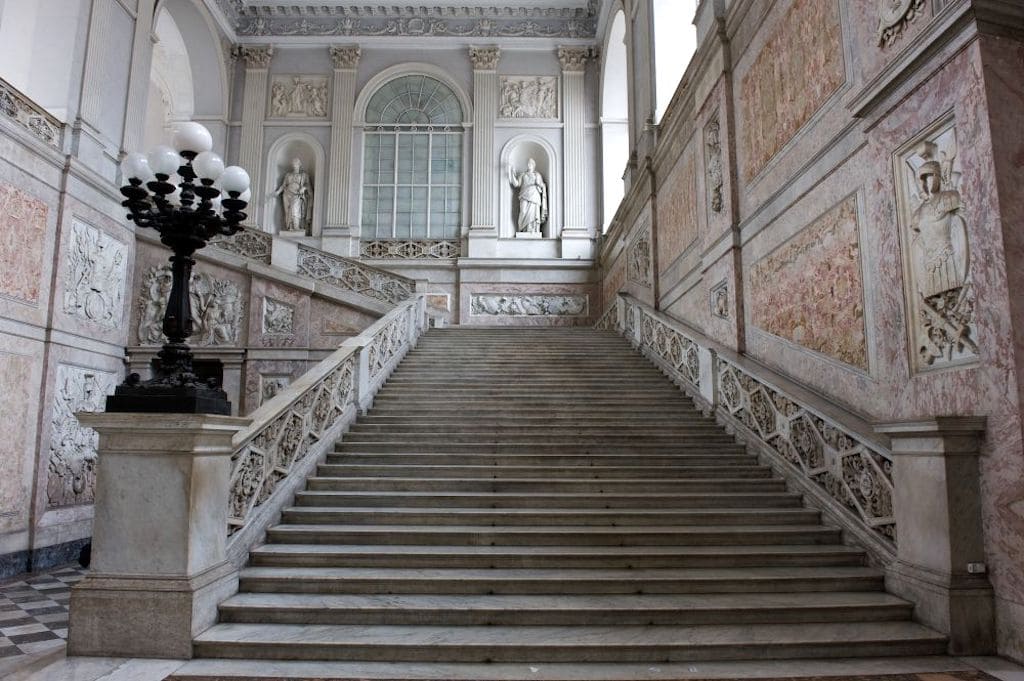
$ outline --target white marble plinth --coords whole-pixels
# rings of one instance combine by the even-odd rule
[[[516,232],[515,237],[517,239],[542,239],[543,237],[542,233],[538,232]]]

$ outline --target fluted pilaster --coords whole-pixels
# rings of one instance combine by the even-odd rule
[[[496,47],[470,47],[470,57],[474,72],[473,158],[472,199],[472,230],[495,230],[494,192],[493,185],[496,171],[494,153],[494,133],[497,114],[498,91],[497,66],[500,59],[500,50]]]
[[[266,114],[268,71],[273,55],[273,47],[243,47],[240,52],[245,64],[245,76],[241,134],[239,153],[239,165],[249,172],[253,189],[253,210],[250,216],[250,222],[258,220],[263,212],[263,203],[261,194],[263,133],[263,127]]]
[[[585,147],[586,99],[584,84],[585,68],[589,53],[589,48],[558,48],[558,56],[562,72],[564,124],[563,131],[563,154],[565,230],[586,230],[586,180],[589,175],[587,171]]]
[[[357,68],[361,53],[359,46],[330,47],[331,55],[334,65],[332,107],[331,111],[332,123],[328,182],[320,184],[327,187],[327,211],[326,228],[351,231],[350,214],[350,194],[352,159],[352,147]]]

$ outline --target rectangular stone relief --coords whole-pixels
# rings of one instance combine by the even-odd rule
[[[259,379],[259,403],[262,404],[268,401],[291,385],[291,375],[270,375],[260,374]]]
[[[28,448],[29,426],[29,408],[34,411],[35,405],[30,391],[33,357],[0,351],[0,412],[4,426],[3,436],[0,440],[0,499],[4,500],[0,512],[0,531],[10,531],[23,528],[27,524],[29,487],[24,475],[26,460],[36,447]]]
[[[20,189],[5,183],[0,183],[0,274],[0,295],[34,305],[39,301],[42,272],[43,251],[47,228],[47,217],[48,209],[45,203]]]
[[[295,330],[295,306],[269,297],[264,297],[261,322],[262,342],[264,346],[278,347],[294,345],[296,341]]]
[[[203,271],[193,270],[190,282],[190,300],[194,322],[194,331],[188,342],[193,346],[233,346],[239,343],[242,321],[246,310],[239,285],[229,279],[222,279]],[[137,332],[139,345],[162,345],[165,341],[162,326],[163,318],[171,286],[171,270],[169,265],[153,265],[142,276],[142,284],[138,299],[139,311],[139,326]]]
[[[768,39],[742,79],[740,99],[742,123],[741,137],[744,161],[744,178],[748,182],[758,175],[775,156],[845,82],[845,66],[838,0],[794,0],[785,16],[777,22],[774,32]]]
[[[126,245],[102,231],[76,219],[73,223],[65,261],[66,267],[63,294],[63,308],[65,313],[107,328],[118,328],[122,323],[127,271],[127,249]]]
[[[968,220],[964,209],[965,199],[961,194],[961,178],[955,122],[951,116],[937,123],[896,152],[894,160],[911,361],[911,365],[917,372],[974,362],[978,356],[978,333],[974,313],[976,302],[972,279],[972,267]]]
[[[669,174],[657,196],[658,224],[658,261],[661,268],[667,268],[685,251],[695,242],[699,234],[697,182],[697,167],[695,154],[687,151]]]
[[[328,84],[326,76],[306,75],[278,75],[273,77],[269,90],[270,96],[268,111],[271,118],[285,119],[290,118],[326,118],[328,113]]]
[[[632,283],[649,288],[652,284],[652,270],[649,232],[649,222],[645,216],[644,224],[638,229],[638,233],[630,245],[626,255],[627,259],[627,279]]]
[[[588,316],[588,295],[552,294],[473,294],[471,298],[471,314],[475,316]]]
[[[749,277],[750,320],[754,327],[861,369],[868,369],[868,359],[857,197],[852,194],[752,266]]]
[[[501,76],[500,81],[500,91],[499,114],[502,119],[558,119],[558,79],[554,76]]]
[[[47,503],[49,507],[56,507],[92,503],[94,496],[98,434],[93,430],[80,425],[74,414],[84,411],[104,411],[106,395],[112,394],[117,383],[117,374],[96,369],[61,364],[57,368],[54,402],[52,411],[47,482]]]

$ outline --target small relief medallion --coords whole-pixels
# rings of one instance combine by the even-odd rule
[[[890,46],[899,40],[909,24],[913,22],[924,13],[925,0],[878,0],[878,13],[879,17],[878,36],[879,45],[883,47]]]
[[[908,322],[911,338],[912,361],[918,371],[973,361],[978,356],[977,331],[974,312],[976,303],[971,274],[972,264],[964,197],[961,193],[961,172],[959,166],[955,122],[951,118],[939,124],[897,153],[896,172],[908,311]]]

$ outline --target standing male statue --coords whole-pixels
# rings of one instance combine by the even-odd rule
[[[508,167],[508,180],[513,188],[518,189],[519,212],[516,231],[526,233],[540,233],[542,225],[547,221],[548,206],[547,191],[543,177],[536,169],[536,162],[531,157],[527,164],[527,170],[518,175],[510,163]]]
[[[279,187],[270,198],[282,197],[284,216],[284,227],[286,231],[300,231],[304,233],[308,233],[311,220],[311,209],[312,189],[308,173],[302,169],[302,161],[296,157],[292,162],[292,171],[285,174]]]

